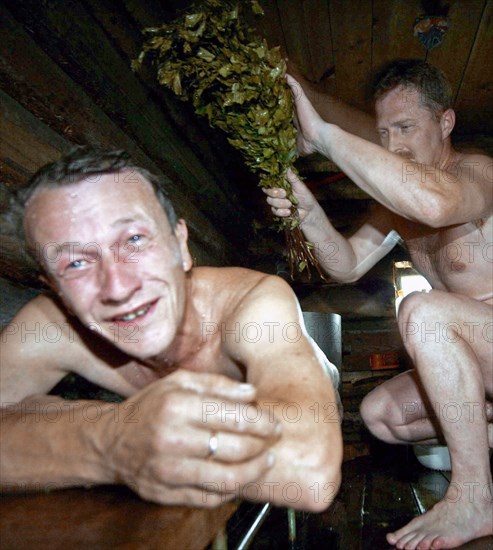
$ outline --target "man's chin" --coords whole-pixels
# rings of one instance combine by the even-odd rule
[[[115,345],[122,351],[140,361],[145,362],[153,362],[154,358],[161,356],[170,347],[171,343],[169,335],[148,335],[142,334],[140,338],[137,332],[125,340]]]

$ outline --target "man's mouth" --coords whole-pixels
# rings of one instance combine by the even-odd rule
[[[156,301],[146,304],[123,315],[116,316],[111,319],[115,322],[130,322],[142,317],[147,314]]]

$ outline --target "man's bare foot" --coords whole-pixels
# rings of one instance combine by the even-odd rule
[[[461,488],[461,496],[457,500],[459,485],[454,489],[455,496],[450,492],[427,513],[414,519],[404,527],[393,533],[387,534],[387,541],[399,549],[411,550],[446,549],[455,548],[473,539],[493,534],[493,503],[486,487],[484,496],[482,487],[475,486],[473,491],[473,484],[468,484]]]

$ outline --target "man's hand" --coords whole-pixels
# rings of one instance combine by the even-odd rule
[[[216,506],[237,496],[243,485],[254,482],[263,476],[275,462],[270,449],[279,437],[279,424],[272,414],[252,402],[255,397],[255,388],[248,384],[241,384],[220,375],[178,371],[173,374],[148,386],[124,403],[128,415],[129,402],[135,404],[134,421],[116,422],[109,416],[105,427],[103,457],[112,482],[124,482],[144,498],[163,504],[203,506]],[[211,456],[211,436],[217,445],[217,451]]]
[[[308,221],[312,217],[311,214],[318,210],[320,207],[315,197],[308,188],[294,173],[290,168],[287,173],[287,178],[292,186],[293,193],[299,203],[295,206],[298,210],[299,216],[301,223]],[[291,215],[293,206],[290,200],[286,198],[286,190],[279,188],[268,189],[264,188],[263,190],[268,197],[266,202],[269,204],[274,215],[280,217],[286,217]]]
[[[323,127],[327,125],[314,108],[299,82],[290,75],[286,75],[287,82],[291,88],[296,110],[296,117],[294,122],[298,131],[297,140],[297,145],[298,151],[302,156],[309,155],[316,152],[320,152],[321,147],[319,143],[323,129]]]

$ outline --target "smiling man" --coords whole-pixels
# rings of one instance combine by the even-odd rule
[[[391,64],[376,85],[376,120],[318,92],[310,83],[303,81],[303,89],[294,79],[290,80],[295,98],[300,131],[297,145],[303,154],[318,152],[332,159],[355,183],[378,202],[363,226],[347,240],[337,232],[314,197],[302,182],[290,174],[304,233],[312,243],[321,265],[331,277],[342,282],[355,282],[392,249],[401,236],[407,244],[414,265],[431,283],[433,291],[412,293],[400,304],[398,322],[405,346],[416,368],[382,384],[364,399],[361,410],[363,418],[374,435],[389,443],[434,443],[444,439],[449,447],[452,463],[452,480],[446,495],[434,508],[387,537],[389,543],[405,549],[453,548],[471,539],[493,533],[492,479],[489,465],[488,444],[493,447],[492,410],[484,398],[493,399],[493,348],[492,344],[493,310],[493,285],[491,247],[493,240],[493,160],[485,155],[460,153],[453,148],[451,138],[455,120],[448,83],[439,70],[420,60],[403,60]],[[288,216],[292,205],[282,189],[268,190],[268,201],[277,216]],[[458,415],[447,414],[450,405],[459,407]],[[336,247],[338,255],[326,254]]]
[[[187,226],[175,213],[155,177],[135,165],[122,153],[80,148],[37,173],[23,191],[25,236],[43,269],[45,279],[53,292],[31,300],[6,328],[2,336],[1,394],[2,407],[1,479],[4,489],[20,490],[124,482],[144,498],[160,503],[211,507],[237,497],[317,511],[327,508],[339,487],[342,448],[337,401],[328,361],[305,333],[297,300],[288,285],[277,277],[239,268],[193,268],[187,245]],[[70,371],[127,398],[121,403],[69,401],[45,395]],[[313,408],[318,405],[333,413],[322,422],[313,415]],[[48,336],[53,328],[59,331],[58,339]],[[42,337],[33,335],[36,326]]]

